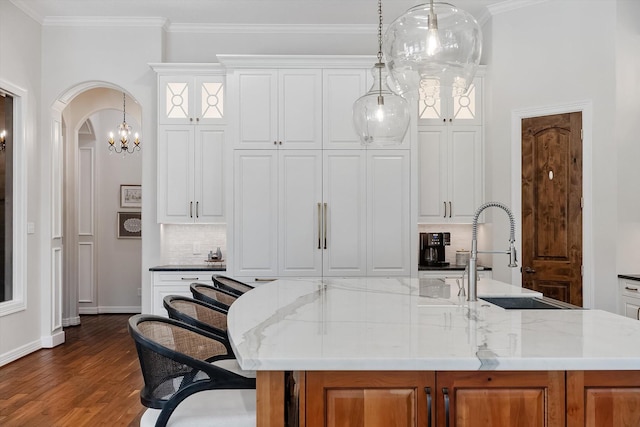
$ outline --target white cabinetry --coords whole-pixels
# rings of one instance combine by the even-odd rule
[[[223,126],[205,125],[164,125],[159,127],[158,138],[158,167],[157,222],[162,223],[225,223],[224,194],[224,160],[225,130]]]
[[[469,91],[463,96],[453,96],[445,94],[440,98],[425,96],[423,92],[418,102],[418,134],[419,194],[418,221],[422,223],[471,223],[476,209],[484,202],[484,148],[482,120],[482,77],[476,77]]]
[[[353,127],[353,103],[360,97],[367,92],[367,70],[361,69],[334,69],[323,71],[323,147],[333,149],[362,149],[360,140]]]
[[[322,79],[320,70],[306,69],[284,69],[276,70],[270,69],[246,70],[233,71],[230,76],[230,87],[234,94],[236,127],[238,133],[235,147],[245,149],[269,148],[276,145],[284,149],[320,148],[322,143]]]
[[[476,126],[420,126],[418,131],[419,181],[419,221],[425,223],[471,223],[476,208],[483,202],[483,189],[484,185],[482,129]]]
[[[619,279],[619,314],[638,320],[640,320],[640,281],[636,281],[624,279]]]
[[[202,70],[186,70],[186,74],[174,75],[158,75],[158,104],[159,124],[219,124],[224,122],[224,75],[194,75]]]
[[[190,290],[190,284],[196,282],[208,284],[212,284],[212,275],[216,273],[212,271],[154,271],[152,277],[152,287],[151,291],[152,299],[151,309],[153,314],[158,315],[167,316],[167,312],[163,305],[163,300],[166,295],[176,295],[192,297]]]
[[[327,276],[409,275],[409,152],[405,150],[298,150],[294,151],[258,150],[235,150],[235,162],[234,275],[238,277]]]
[[[158,75],[158,124],[157,185],[157,222],[162,223],[225,223],[225,174],[224,161],[226,124],[225,101],[225,76],[220,64],[151,64]]]

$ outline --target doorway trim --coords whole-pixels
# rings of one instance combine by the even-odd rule
[[[522,166],[522,119],[534,117],[575,112],[582,112],[583,175],[583,200],[584,198],[582,227],[583,239],[583,257],[582,261],[583,269],[583,307],[588,308],[593,308],[594,300],[593,259],[593,240],[592,185],[593,143],[592,138],[593,116],[593,106],[590,100],[569,103],[527,108],[513,110],[511,114],[512,168],[512,187],[511,191],[512,209],[516,220],[516,248],[522,254],[522,227],[521,223],[522,211],[522,190],[521,186]],[[512,269],[512,284],[522,287],[522,281],[520,269]]]

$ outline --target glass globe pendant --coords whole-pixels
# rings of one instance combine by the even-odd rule
[[[382,59],[382,15],[381,0],[378,0],[378,7],[379,18],[378,37],[379,42],[378,61],[372,69],[374,82],[370,90],[364,95],[356,100],[353,106],[353,121],[355,129],[363,145],[384,145],[401,144],[408,128],[410,113],[407,100],[401,96],[393,93],[387,85],[388,72]]]
[[[480,61],[482,46],[482,33],[479,25],[472,15],[447,3],[435,3],[431,2],[413,7],[390,24],[385,34],[384,43],[384,51],[390,75],[391,85],[394,92],[401,94],[422,90],[426,96],[438,98],[440,86],[451,88],[453,96],[464,95],[471,84]]]

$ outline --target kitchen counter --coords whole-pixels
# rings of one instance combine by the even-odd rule
[[[463,271],[466,269],[466,265],[461,265],[451,264],[447,266],[418,266],[418,271]],[[492,271],[492,267],[477,266],[477,271]]]
[[[239,298],[232,306],[228,316],[228,330],[234,351],[243,369],[266,371],[368,370],[372,371],[395,370],[461,370],[640,370],[640,322],[600,310],[506,310],[481,300],[470,303],[456,296],[457,288],[453,280],[449,293],[445,288],[435,290],[426,288],[426,281],[415,278],[327,278],[313,279],[280,280],[260,286]],[[498,296],[530,297],[540,294],[487,278],[478,282],[479,297]]]
[[[218,263],[209,263],[207,264],[179,265],[168,265],[156,266],[149,268],[149,271],[226,271],[226,265]]]
[[[618,278],[635,281],[640,281],[640,275],[633,274],[633,275],[620,274],[619,273]]]

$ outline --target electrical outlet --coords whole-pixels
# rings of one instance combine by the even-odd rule
[[[201,254],[200,243],[198,242],[194,242],[193,244],[192,253],[195,255]]]

